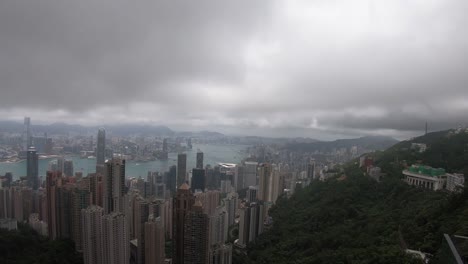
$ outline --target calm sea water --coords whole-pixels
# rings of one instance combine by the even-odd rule
[[[195,166],[196,162],[196,154],[198,149],[204,152],[204,164],[206,167],[207,164],[214,165],[221,162],[232,163],[238,163],[246,156],[245,151],[248,146],[236,145],[203,145],[193,144],[193,149],[186,152],[187,156],[187,169],[189,170]],[[177,165],[177,153],[169,153],[169,158],[165,161],[135,162],[131,161],[126,163],[126,175],[128,178],[133,177],[146,177],[148,171],[157,171],[161,172],[168,171],[170,166]],[[74,172],[83,172],[84,176],[95,171],[96,159],[82,159],[78,156],[66,156],[66,158],[73,160],[74,166]],[[15,179],[26,175],[26,161],[22,161],[17,163],[0,163],[0,175],[3,175],[7,172],[12,172]],[[39,175],[43,177],[46,173],[48,167],[48,163],[54,159],[43,159],[39,160]]]

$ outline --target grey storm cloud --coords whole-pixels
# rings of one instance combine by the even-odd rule
[[[239,60],[241,43],[257,30],[263,13],[267,12],[264,1],[142,1],[136,2],[119,0],[115,1],[56,1],[52,0],[22,1],[7,0],[0,3],[0,31],[2,42],[0,49],[0,74],[2,94],[0,101],[3,107],[26,106],[54,109],[58,107],[74,110],[80,110],[101,105],[123,104],[133,100],[140,100],[163,103],[169,100],[175,103],[182,101],[185,91],[177,83],[207,80],[215,83],[220,82],[237,83],[244,75],[243,65]]]
[[[180,129],[213,129],[227,133],[258,134],[272,136],[304,136],[328,138],[369,134],[383,134],[402,138],[420,133],[427,121],[431,129],[444,129],[468,122],[465,114],[468,110],[468,37],[466,33],[468,2],[461,0],[431,1],[418,0],[294,1],[100,1],[60,1],[56,0],[26,1],[7,0],[0,2],[0,118],[18,119],[21,115],[31,115],[33,120],[54,121],[74,121],[80,123],[124,122],[162,123]]]

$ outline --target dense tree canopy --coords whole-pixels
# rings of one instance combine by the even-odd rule
[[[25,224],[19,224],[19,229],[15,231],[9,231],[5,229],[0,229],[0,263],[5,264],[38,264],[42,263],[59,264],[77,264],[84,263],[80,254],[75,252],[74,243],[70,240],[56,240],[54,241],[42,236]]]
[[[354,160],[344,167],[345,180],[332,179],[326,182],[313,181],[310,186],[298,191],[289,199],[281,198],[270,212],[274,222],[272,228],[263,234],[253,243],[248,246],[248,257],[237,254],[234,259],[238,263],[421,263],[403,252],[404,247],[434,254],[433,262],[438,264],[438,256],[444,233],[468,235],[468,191],[456,194],[443,191],[434,192],[409,186],[400,179],[403,160],[409,163],[419,160],[428,165],[445,168],[449,171],[464,171],[467,159],[465,149],[468,142],[467,134],[454,135],[448,138],[444,132],[437,135],[429,135],[415,140],[427,140],[430,145],[426,153],[416,153],[410,149],[411,142],[403,142],[376,156],[377,162],[387,174],[380,183],[366,176]]]

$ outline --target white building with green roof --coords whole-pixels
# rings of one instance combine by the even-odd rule
[[[417,165],[413,165],[408,169],[402,171],[403,175],[405,175],[405,181],[410,185],[416,186],[427,189],[436,190],[440,190],[444,188],[445,183],[447,179],[447,174],[444,169],[438,168],[433,168],[429,166]]]

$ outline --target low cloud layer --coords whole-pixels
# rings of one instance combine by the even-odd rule
[[[88,124],[133,123],[164,124],[176,129],[193,130],[209,129],[234,134],[249,134],[273,136],[305,136],[319,138],[330,138],[376,134],[407,138],[421,133],[427,121],[431,130],[444,129],[467,123],[468,97],[468,37],[466,33],[468,3],[462,0],[408,1],[361,0],[349,1],[143,1],[136,3],[125,1],[95,1],[87,0],[66,2],[55,0],[31,1],[6,0],[0,3],[0,119],[19,119],[26,114],[38,122],[64,122]]]

